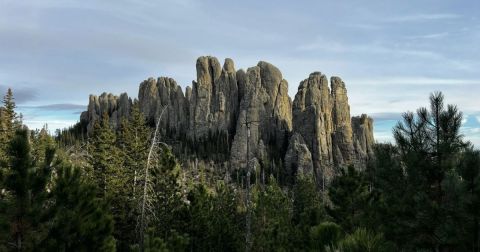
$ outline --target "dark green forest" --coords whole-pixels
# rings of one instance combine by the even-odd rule
[[[124,119],[116,131],[109,125],[108,114],[95,123],[93,134],[87,135],[81,123],[51,135],[46,127],[41,130],[28,130],[17,113],[13,92],[8,89],[0,109],[0,251],[314,251],[480,251],[480,153],[460,133],[462,114],[456,106],[445,104],[443,93],[436,92],[430,95],[430,108],[420,108],[415,112],[406,112],[392,131],[394,144],[376,143],[374,157],[362,171],[351,167],[337,167],[338,174],[324,192],[310,177],[280,178],[272,172],[263,184],[252,177],[252,187],[248,196],[244,183],[220,178],[208,179],[197,179],[185,170],[181,157],[176,157],[168,142],[158,141],[156,148],[152,148],[154,132],[140,111],[138,104],[134,103],[130,117]],[[217,148],[218,152],[228,153],[229,138],[225,136],[218,136],[225,148]],[[207,171],[200,169],[198,176],[209,176],[201,173]],[[201,148],[216,151],[206,145]]]

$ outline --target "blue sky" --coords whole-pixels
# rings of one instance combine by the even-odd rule
[[[279,67],[288,83],[292,99],[300,81],[314,71],[320,71],[328,76],[340,76],[347,83],[352,115],[367,113],[375,118],[375,138],[380,141],[391,140],[391,128],[403,112],[427,105],[429,93],[437,90],[444,92],[448,103],[456,103],[465,115],[463,131],[468,139],[480,146],[480,14],[480,1],[388,1],[384,0],[354,1],[204,1],[185,0],[165,1],[108,1],[0,0],[0,91],[4,94],[6,87],[12,87],[26,124],[35,129],[48,122],[50,129],[71,125],[78,120],[80,111],[85,110],[89,94],[99,94],[104,91],[115,93],[126,92],[135,97],[138,91],[138,84],[147,77],[170,76],[185,88],[195,77],[195,59],[202,55],[213,55],[222,60],[226,57],[233,58],[238,69],[253,66],[260,60],[268,61]]]

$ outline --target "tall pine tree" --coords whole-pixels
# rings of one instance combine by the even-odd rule
[[[117,144],[120,151],[122,170],[125,177],[125,193],[121,199],[123,203],[123,217],[116,219],[116,236],[119,241],[118,248],[120,250],[128,249],[135,241],[136,222],[139,214],[139,210],[138,205],[141,198],[142,190],[140,180],[140,173],[146,165],[148,153],[150,130],[146,125],[146,121],[139,108],[138,100],[133,105],[129,118],[122,118],[121,124],[118,133]]]
[[[48,197],[46,186],[49,181],[52,168],[51,166],[54,156],[54,149],[48,148],[45,152],[44,163],[37,163],[32,157],[29,136],[27,130],[18,130],[10,142],[8,150],[9,160],[5,183],[2,187],[3,188],[1,205],[0,207],[3,224],[1,226],[7,229],[1,232],[4,236],[0,235],[0,239],[5,239],[4,242],[12,249],[17,251],[32,250],[40,240],[43,230],[45,207]]]
[[[16,106],[14,99],[12,90],[9,88],[6,94],[3,98],[3,105],[0,109],[0,167],[5,166],[5,163],[8,162],[7,149],[9,141],[14,137],[15,131],[21,127],[21,123],[18,119],[18,117],[15,110]]]
[[[459,225],[458,220],[460,212],[451,210],[451,204],[450,200],[456,198],[457,190],[446,190],[445,186],[449,184],[456,175],[455,168],[458,164],[460,155],[467,145],[463,140],[460,131],[462,116],[456,106],[448,105],[445,109],[443,93],[437,92],[430,95],[430,110],[423,108],[418,109],[415,116],[412,112],[403,114],[403,121],[398,123],[394,130],[394,137],[399,149],[399,155],[406,172],[408,181],[406,191],[408,196],[403,204],[410,206],[415,216],[409,224],[411,228],[408,233],[411,244],[428,249],[442,250],[454,248],[460,242],[451,240],[451,236],[460,236],[460,233],[452,233],[452,230],[460,232],[460,229],[454,227]],[[444,224],[448,219],[448,225]]]
[[[37,249],[41,251],[115,251],[115,241],[113,237],[113,219],[109,212],[108,204],[105,200],[96,197],[96,188],[86,180],[80,169],[72,167],[69,163],[63,163],[58,169],[52,192],[53,203],[49,212],[51,216],[49,222],[47,235]]]

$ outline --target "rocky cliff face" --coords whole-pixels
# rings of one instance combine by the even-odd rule
[[[112,94],[103,93],[99,96],[91,95],[89,97],[89,102],[87,111],[82,112],[80,119],[83,121],[89,122],[88,123],[87,129],[89,132],[93,130],[94,123],[98,120],[104,115],[108,115],[111,123],[114,127],[118,127],[120,123],[122,117],[128,117],[132,105],[132,101],[126,93],[122,93],[119,97]]]
[[[232,132],[235,125],[235,120],[237,116],[238,106],[239,101],[238,96],[238,86],[233,61],[230,59],[226,59],[222,67],[217,59],[213,57],[200,57],[197,61],[196,65],[197,73],[197,81],[192,83],[192,87],[191,94],[188,95],[188,100],[190,104],[189,110],[190,114],[189,120],[190,129],[189,133],[191,138],[199,138],[207,136],[211,132]]]
[[[311,153],[313,162],[314,174],[320,184],[327,183],[336,173],[336,167],[348,165],[355,165],[360,168],[364,166],[367,160],[372,157],[373,153],[371,150],[373,143],[373,131],[372,120],[366,116],[362,116],[363,119],[355,117],[350,118],[350,108],[348,102],[347,91],[344,82],[338,77],[332,77],[330,81],[331,90],[326,76],[318,72],[310,74],[309,78],[301,82],[293,104],[293,131],[302,136]],[[354,124],[355,134],[352,128],[352,124]]]
[[[314,72],[300,84],[293,103],[288,95],[288,83],[283,78],[279,69],[269,63],[261,61],[256,66],[243,70],[236,71],[232,59],[225,59],[223,67],[215,57],[199,57],[196,64],[197,76],[191,87],[187,87],[184,95],[180,86],[172,78],[162,77],[157,79],[151,78],[141,83],[138,95],[138,101],[141,110],[152,125],[158,120],[161,111],[165,109],[161,122],[162,132],[172,138],[186,138],[195,143],[202,141],[213,141],[212,136],[228,136],[229,165],[233,169],[246,168],[247,142],[248,137],[250,162],[264,168],[276,162],[278,166],[282,165],[286,174],[303,174],[315,177],[320,184],[327,183],[336,173],[336,167],[351,165],[362,168],[373,155],[373,121],[365,115],[351,118],[346,87],[344,82],[338,77],[332,77],[329,84],[326,76],[318,72]],[[133,102],[125,93],[119,97],[104,93],[99,97],[90,95],[88,110],[82,113],[81,118],[87,125],[88,131],[93,130],[93,123],[105,113],[109,115],[112,125],[117,128],[121,117],[128,117]]]
[[[189,104],[183,93],[181,88],[173,79],[165,77],[161,77],[157,79],[151,78],[142,82],[140,85],[138,96],[138,100],[140,109],[144,114],[147,120],[151,125],[155,125],[155,123],[158,119],[162,110],[165,109],[162,117],[161,128],[163,133],[169,132],[176,135],[185,134],[188,129],[188,122]]]

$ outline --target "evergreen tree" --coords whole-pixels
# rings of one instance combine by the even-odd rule
[[[342,170],[340,175],[334,178],[329,189],[328,194],[333,206],[327,208],[328,213],[334,218],[336,222],[340,224],[345,231],[349,232],[353,231],[356,227],[361,226],[365,221],[365,215],[371,195],[368,188],[368,184],[365,178],[364,173],[356,170],[353,166],[349,166],[347,170]]]
[[[6,166],[6,162],[8,162],[7,149],[9,145],[9,141],[14,137],[16,129],[18,129],[22,126],[18,119],[17,115],[15,111],[16,105],[14,99],[12,90],[9,88],[6,94],[3,99],[3,107],[0,107],[0,169],[2,166]]]
[[[155,218],[151,224],[155,229],[155,235],[165,240],[167,240],[172,231],[184,230],[184,223],[179,216],[182,216],[184,207],[184,199],[183,191],[179,182],[180,167],[170,148],[162,145],[156,163],[151,171],[153,195],[153,209]]]
[[[2,231],[4,242],[13,249],[19,251],[32,250],[41,238],[44,230],[43,226],[44,222],[44,207],[48,197],[46,186],[50,178],[51,171],[54,154],[54,149],[46,149],[44,163],[38,163],[33,160],[31,153],[31,148],[27,130],[18,130],[11,141],[8,149],[9,159],[9,163],[5,183],[2,187],[6,191],[2,193],[2,199],[0,208],[3,224],[0,226],[8,229]]]
[[[119,170],[120,167],[119,152],[116,146],[116,136],[114,130],[111,128],[108,115],[104,112],[101,121],[95,121],[93,133],[89,140],[88,146],[89,162],[93,169],[93,177],[99,189],[98,192],[100,197],[105,197],[110,196],[109,193],[113,193],[115,194],[121,191],[125,190],[125,180],[122,171]]]
[[[292,221],[297,231],[295,234],[295,239],[296,247],[303,246],[309,242],[309,236],[311,228],[318,225],[327,217],[323,207],[321,195],[318,191],[315,183],[312,178],[304,176],[299,176],[296,180],[296,182],[293,186],[293,212]]]
[[[190,249],[202,251],[237,251],[244,248],[243,226],[242,215],[237,211],[238,200],[238,196],[230,186],[220,184],[216,186],[215,192],[209,193],[205,187],[201,184],[196,186],[189,192],[188,199],[190,203],[188,208],[189,212],[189,226],[188,231],[190,239]]]
[[[326,251],[328,248],[337,246],[341,238],[344,236],[341,227],[335,223],[331,222],[324,222],[316,226],[311,227],[309,237],[310,239],[309,244],[311,250],[320,251]]]
[[[123,214],[122,218],[116,219],[115,228],[116,236],[119,241],[119,250],[126,250],[129,246],[135,242],[136,219],[138,215],[138,206],[142,191],[141,185],[139,180],[141,171],[146,165],[149,143],[149,137],[150,133],[144,117],[139,108],[138,101],[134,102],[129,119],[123,117],[122,119],[117,139],[117,145],[120,151],[124,181],[125,193],[122,197],[123,207]]]
[[[132,234],[134,231],[134,225],[132,219],[132,212],[130,206],[132,206],[132,188],[128,186],[129,176],[130,175],[122,164],[122,156],[120,151],[116,144],[116,135],[110,124],[108,115],[104,113],[100,122],[95,122],[93,133],[89,140],[88,147],[89,159],[89,163],[93,169],[93,180],[98,188],[97,192],[99,197],[109,202],[110,208],[110,212],[114,219],[115,226],[114,233],[114,237],[119,241],[118,248],[121,251],[128,249],[129,245],[124,243],[132,242]]]
[[[64,163],[58,170],[58,175],[54,182],[55,185],[52,191],[52,196],[54,203],[50,210],[51,220],[49,221],[48,234],[42,242],[38,249],[42,251],[115,251],[115,241],[113,237],[113,219],[109,212],[108,206],[104,200],[96,197],[96,188],[85,180],[79,169],[75,168],[68,164]]]
[[[377,234],[373,232],[367,230],[363,228],[360,228],[355,230],[352,234],[347,235],[344,239],[339,242],[339,251],[350,252],[363,252],[367,251],[374,252],[383,252],[394,251],[391,243],[385,240],[382,234]]]
[[[460,233],[452,234],[450,230],[461,231],[454,227],[462,224],[458,222],[460,212],[451,211],[450,199],[456,198],[457,191],[449,191],[445,189],[446,180],[455,177],[455,168],[458,164],[460,155],[467,145],[462,139],[460,132],[462,113],[453,105],[444,106],[444,98],[442,93],[437,92],[430,96],[430,110],[423,108],[418,109],[416,116],[412,113],[404,113],[403,121],[398,123],[394,130],[394,137],[399,149],[399,156],[406,173],[408,182],[406,186],[406,200],[402,203],[410,207],[414,216],[409,223],[410,244],[427,249],[441,250],[456,247],[448,237],[461,235]],[[444,224],[445,220],[449,220],[448,226]]]
[[[132,107],[129,119],[123,117],[122,119],[117,141],[122,155],[124,169],[128,176],[128,180],[127,184],[131,189],[131,195],[138,193],[138,177],[141,170],[145,167],[147,158],[150,139],[150,132],[145,119],[139,108],[138,101],[135,101]]]
[[[15,126],[18,126],[18,117],[15,111],[16,107],[16,105],[14,99],[12,90],[9,87],[6,94],[3,99],[3,109],[4,107],[2,114],[2,130],[7,138],[10,138],[14,136],[16,128]]]
[[[374,175],[368,177],[370,185],[372,189],[372,199],[368,216],[369,228],[377,230],[384,233],[386,239],[402,245],[407,244],[410,238],[409,229],[409,222],[414,213],[410,205],[406,204],[410,197],[407,193],[407,186],[408,180],[401,164],[399,152],[397,147],[391,144],[377,144],[374,146],[375,156],[374,163],[368,169],[368,173]]]
[[[43,125],[45,126],[40,130],[37,130],[33,132],[32,133],[32,154],[33,160],[34,158],[36,162],[43,162],[44,160],[44,154],[47,149],[50,149],[55,148],[55,144],[54,140],[49,134],[47,125]]]
[[[480,151],[469,148],[463,153],[458,169],[459,174],[462,179],[461,188],[462,192],[463,206],[465,216],[464,221],[462,224],[465,230],[464,243],[467,251],[480,251]]]
[[[252,235],[253,243],[252,247],[259,251],[287,251],[292,250],[292,207],[293,209],[292,203],[286,192],[283,191],[276,182],[272,175],[269,180],[269,184],[262,190],[257,186],[254,192],[254,217],[252,223]]]

